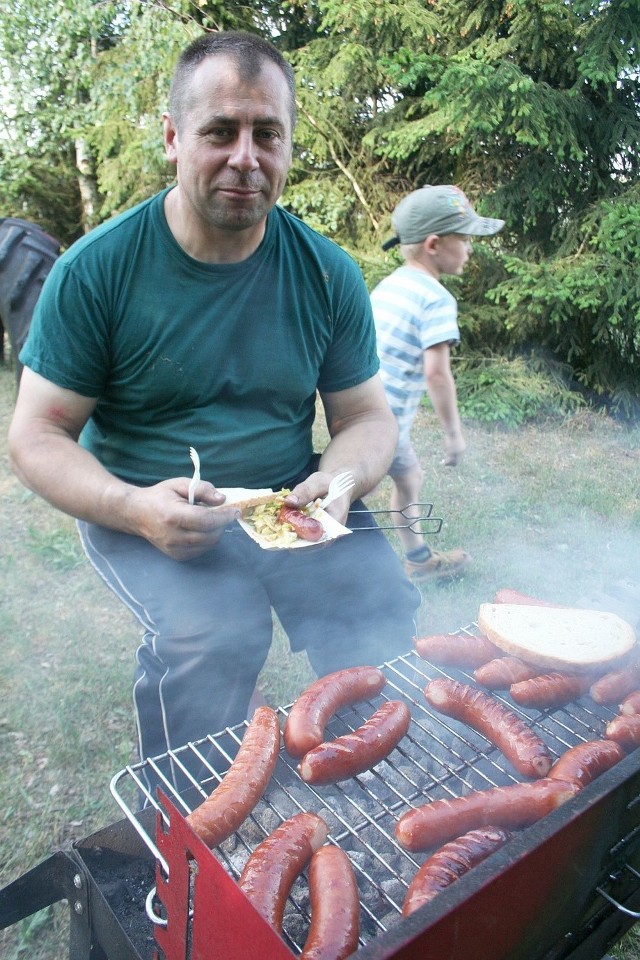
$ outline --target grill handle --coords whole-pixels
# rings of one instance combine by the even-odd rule
[[[635,919],[640,919],[640,911],[634,911],[624,906],[600,887],[596,887],[596,892],[611,904],[611,905],[624,914]],[[625,864],[623,868],[630,872],[636,879],[640,880],[640,873],[628,864]],[[611,879],[616,879],[614,875]]]

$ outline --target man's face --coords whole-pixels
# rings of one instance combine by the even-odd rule
[[[237,231],[252,227],[264,219],[283,191],[291,162],[292,142],[292,121],[290,111],[290,93],[285,77],[275,64],[265,60],[259,74],[250,81],[241,78],[233,59],[220,55],[206,58],[197,68],[191,77],[191,100],[178,132],[170,115],[164,117],[165,148],[168,159],[177,166],[178,185],[196,217],[206,229]]]

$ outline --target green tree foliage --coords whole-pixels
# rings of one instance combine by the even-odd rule
[[[68,6],[48,0],[36,5],[26,0],[14,0],[10,14],[0,18],[0,60],[3,101],[2,135],[0,139],[0,180],[2,184],[0,212],[35,220],[55,235],[66,239],[78,235],[80,226],[80,207],[75,182],[73,142],[68,133],[77,119],[77,110],[70,110],[70,99],[75,100],[77,85],[72,62],[77,50],[77,33],[74,29]],[[51,28],[57,17],[61,30],[60,43]]]
[[[637,0],[599,2],[552,0],[510,0],[506,2],[443,0],[428,6],[439,21],[429,43],[416,47],[405,43],[387,58],[389,82],[402,94],[391,109],[381,112],[365,136],[375,155],[407,173],[413,187],[430,182],[458,182],[483,212],[506,219],[507,227],[468,271],[460,290],[462,320],[467,344],[502,352],[546,349],[557,360],[568,363],[579,382],[592,393],[608,396],[616,408],[632,413],[639,394],[638,225],[640,214],[638,145],[640,141],[638,50],[640,22]],[[390,190],[389,203],[398,200]]]
[[[203,31],[241,27],[271,38],[293,62],[298,80],[299,117],[294,162],[283,204],[354,253],[371,285],[398,263],[397,251],[384,256],[380,243],[391,233],[390,212],[405,192],[427,183],[457,183],[482,213],[502,217],[507,225],[499,236],[480,242],[462,280],[450,280],[459,299],[465,353],[511,357],[537,354],[561,364],[585,390],[630,413],[638,396],[638,227],[640,222],[639,169],[638,0],[342,0],[263,0],[259,3],[181,0],[12,0],[10,14],[0,20],[0,76],[7,105],[0,131],[0,213],[33,218],[67,243],[96,222],[124,209],[170,182],[174,172],[163,159],[160,118],[166,106],[169,77],[180,48]],[[87,151],[88,180],[95,184],[99,206],[92,212],[83,195],[78,145]]]
[[[507,328],[510,341],[517,345],[529,344],[548,348],[554,356],[566,358],[576,379],[588,391],[607,401],[614,409],[633,414],[638,410],[640,367],[640,277],[638,273],[638,239],[640,235],[640,187],[636,186],[619,195],[594,203],[581,220],[582,237],[580,247],[569,244],[569,252],[538,260],[525,260],[516,256],[506,256],[505,265],[509,278],[491,290],[491,298],[506,305],[508,311]]]

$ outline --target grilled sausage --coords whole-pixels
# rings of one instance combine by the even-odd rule
[[[560,608],[562,605],[544,601],[533,597],[510,588],[502,588],[496,592],[492,602],[497,603],[515,604],[550,607]]]
[[[634,690],[623,699],[619,706],[620,713],[624,715],[629,715],[640,714],[640,690]]]
[[[278,512],[277,518],[280,523],[286,523],[290,525],[300,539],[311,541],[319,541],[324,535],[324,528],[321,522],[314,518],[309,516],[302,511],[284,503],[280,508]]]
[[[417,871],[409,885],[402,909],[403,916],[407,916],[435,897],[440,892],[481,862],[510,839],[510,834],[506,831],[491,827],[482,829],[473,830],[447,843],[428,858]]]
[[[204,801],[186,817],[187,822],[199,837],[210,847],[217,846],[236,831],[253,809],[264,792],[276,766],[280,745],[280,729],[277,713],[267,705],[257,708],[250,723],[245,732],[238,752],[222,781]]]
[[[522,707],[542,709],[561,706],[577,699],[585,694],[591,685],[591,677],[554,671],[512,684],[509,690],[511,698]]]
[[[596,703],[603,704],[617,704],[630,693],[640,686],[640,666],[637,661],[631,663],[609,672],[597,679],[590,687],[589,694]]]
[[[624,757],[625,753],[621,745],[612,740],[599,740],[579,744],[568,749],[553,765],[548,775],[550,778],[577,782],[582,788],[599,776]]]
[[[299,774],[305,782],[315,785],[325,785],[347,779],[373,767],[387,757],[407,732],[411,718],[409,709],[403,701],[385,701],[362,726],[352,732],[320,744],[305,754],[298,767]]]
[[[623,747],[626,751],[630,752],[636,749],[640,744],[640,714],[635,714],[631,715],[619,715],[613,718],[606,727],[604,738],[615,741]]]
[[[482,686],[489,689],[506,689],[515,683],[530,679],[538,675],[540,671],[540,667],[535,667],[516,657],[510,656],[502,656],[491,660],[477,668],[474,673],[474,679]]]
[[[291,757],[299,759],[323,741],[325,728],[331,716],[340,708],[359,701],[367,700],[377,695],[386,683],[386,679],[382,671],[376,667],[364,666],[343,669],[325,676],[312,683],[297,699],[291,708],[284,726],[284,746]]]
[[[508,830],[524,828],[537,821],[575,795],[580,789],[577,783],[567,782],[546,778],[529,783],[519,783],[472,792],[466,796],[449,799],[439,799],[408,811],[398,821],[395,830],[397,840],[407,850],[416,852],[439,846],[471,830],[490,826]]]
[[[428,684],[424,691],[427,701],[439,711],[476,729],[500,750],[512,766],[524,777],[545,777],[552,765],[552,757],[544,741],[511,710],[490,696],[470,685],[447,679],[435,679]]]
[[[285,821],[257,846],[247,861],[238,882],[240,887],[254,907],[276,932],[281,933],[284,907],[294,882],[310,861],[314,852],[322,846],[328,834],[328,826],[322,818],[312,812],[302,812]]]
[[[413,642],[415,650],[421,658],[438,665],[453,666],[470,669],[477,667],[501,655],[501,651],[484,636],[480,636],[464,634],[438,634],[414,638]]]
[[[309,882],[311,921],[306,941],[301,954],[301,960],[342,960],[355,952],[358,946],[359,926],[359,895],[355,875],[348,855],[339,847],[324,845],[314,853],[309,868]]]

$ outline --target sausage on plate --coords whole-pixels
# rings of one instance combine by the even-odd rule
[[[379,668],[370,666],[360,666],[340,670],[320,678],[313,683],[300,695],[292,706],[284,724],[284,741],[287,754],[298,760],[323,741],[326,726],[330,718],[338,709],[356,702],[370,699],[378,694],[386,683],[385,675]]]
[[[196,834],[210,847],[217,846],[237,830],[253,809],[263,794],[275,769],[280,747],[280,728],[277,713],[266,705],[257,708],[245,732],[237,754],[223,779],[208,797],[185,818]]]
[[[315,542],[320,540],[324,535],[324,527],[320,521],[308,515],[295,507],[284,504],[279,509],[277,518],[280,523],[285,523],[289,524],[300,539]]]
[[[375,766],[387,757],[407,732],[411,718],[408,706],[402,701],[385,701],[362,726],[352,732],[320,744],[306,753],[298,766],[299,775],[307,783],[314,785],[332,784],[356,775]]]
[[[425,688],[424,693],[428,702],[439,711],[472,727],[484,736],[501,751],[508,761],[521,775],[532,778],[546,776],[552,765],[552,756],[546,744],[514,711],[500,703],[494,698],[470,685],[443,678],[431,681]]]

